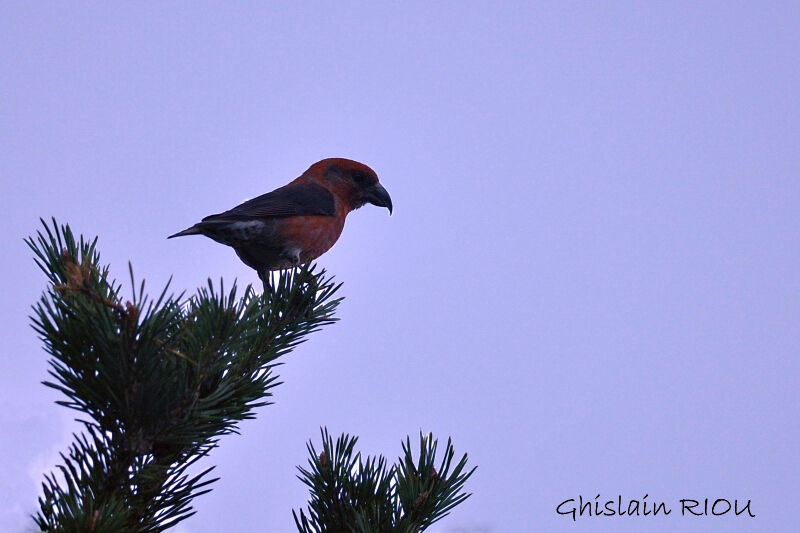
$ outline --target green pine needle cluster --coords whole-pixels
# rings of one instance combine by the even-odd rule
[[[131,269],[132,299],[123,302],[120,285],[110,278],[108,266],[101,266],[95,240],[76,239],[69,227],[52,223],[27,242],[50,283],[34,310],[33,325],[50,356],[50,379],[45,384],[63,393],[67,399],[58,403],[81,413],[84,431],[61,458],[58,475],[47,475],[35,522],[43,531],[162,531],[193,514],[191,499],[210,490],[209,469],[190,475],[190,467],[217,445],[220,436],[235,432],[240,421],[254,417],[254,408],[266,405],[277,382],[276,360],[302,342],[307,335],[336,320],[332,315],[341,299],[334,297],[339,286],[312,266],[281,274],[259,294],[248,286],[240,298],[235,285],[227,291],[210,283],[190,298],[168,295],[166,287],[154,301],[144,294],[144,284],[135,285]]]
[[[409,437],[402,445],[403,455],[394,466],[388,467],[385,457],[363,457],[354,449],[358,438],[344,434],[334,442],[327,430],[322,429],[322,449],[319,453],[310,441],[307,446],[310,456],[307,469],[299,467],[299,479],[310,488],[311,498],[307,509],[293,513],[297,528],[302,533],[343,532],[350,533],[414,533],[421,532],[448,514],[450,510],[471,496],[463,491],[464,485],[476,468],[466,471],[467,458],[466,454],[453,466],[454,453],[452,442],[448,440],[442,459],[437,465],[437,441],[429,434],[420,433],[419,454],[415,461]]]

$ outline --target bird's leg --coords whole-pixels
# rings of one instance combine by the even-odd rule
[[[257,272],[259,277],[262,281],[265,291],[269,285],[271,288],[271,282],[270,269],[266,268],[258,269]]]

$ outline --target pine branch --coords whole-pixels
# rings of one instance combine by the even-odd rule
[[[467,454],[453,467],[454,447],[449,439],[442,460],[436,469],[437,440],[430,434],[420,434],[419,456],[415,461],[409,439],[402,445],[403,454],[398,463],[388,469],[385,457],[368,457],[362,460],[360,453],[354,451],[357,438],[344,434],[334,443],[326,429],[322,429],[322,450],[318,453],[311,441],[307,446],[310,456],[308,468],[298,467],[300,480],[309,487],[311,498],[307,509],[292,513],[300,533],[344,532],[359,533],[419,533],[448,514],[471,495],[463,492],[464,485],[476,468],[466,471]]]
[[[50,379],[43,383],[63,393],[66,399],[57,403],[81,412],[83,429],[62,459],[58,474],[45,476],[39,512],[33,519],[42,531],[111,531],[160,532],[193,515],[192,498],[211,490],[210,468],[193,475],[189,469],[216,446],[220,436],[237,432],[240,421],[255,417],[254,409],[268,403],[278,378],[274,371],[277,359],[286,354],[320,328],[335,321],[334,312],[341,299],[334,297],[340,286],[312,266],[279,275],[258,295],[249,285],[239,297],[235,284],[227,293],[221,281],[217,289],[211,282],[190,298],[168,294],[168,284],[154,301],[145,294],[143,281],[137,288],[130,268],[132,299],[122,302],[120,285],[109,277],[109,267],[101,264],[95,240],[76,239],[68,226],[58,226],[54,220],[33,238],[25,239],[49,283],[32,316],[32,324],[50,356]]]

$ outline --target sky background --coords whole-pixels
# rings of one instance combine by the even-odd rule
[[[302,3],[129,2],[113,4],[5,1],[0,4],[0,196],[2,202],[0,344],[0,531],[29,529],[42,478],[71,440],[73,414],[52,404],[59,396],[39,383],[46,377],[46,356],[27,319],[46,282],[21,239],[39,229],[38,217],[54,217],[86,235],[99,235],[101,257],[124,282],[129,260],[154,294],[173,275],[173,289],[192,291],[209,277],[254,284],[258,278],[228,248],[201,237],[166,241],[165,236],[291,180],[320,158],[338,156],[360,160],[374,168],[393,197],[395,214],[369,206],[351,215],[339,243],[318,262],[344,283],[340,322],[318,333],[285,359],[274,401],[206,460],[221,478],[180,532],[293,531],[291,511],[305,505],[307,492],[295,475],[320,427],[358,435],[361,452],[398,457],[401,439],[424,430],[453,442],[479,468],[467,486],[474,495],[431,531],[450,533],[553,531],[800,531],[796,502],[800,483],[800,360],[800,67],[800,4],[793,2],[581,2]],[[567,518],[554,512],[561,500],[595,497],[665,501],[674,511],[668,518]],[[749,500],[756,517],[680,518],[680,498]]]

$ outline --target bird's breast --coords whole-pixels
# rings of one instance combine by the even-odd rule
[[[345,216],[305,216],[289,217],[280,221],[278,231],[288,247],[299,249],[301,262],[306,262],[317,258],[331,248],[339,238],[343,229]]]

